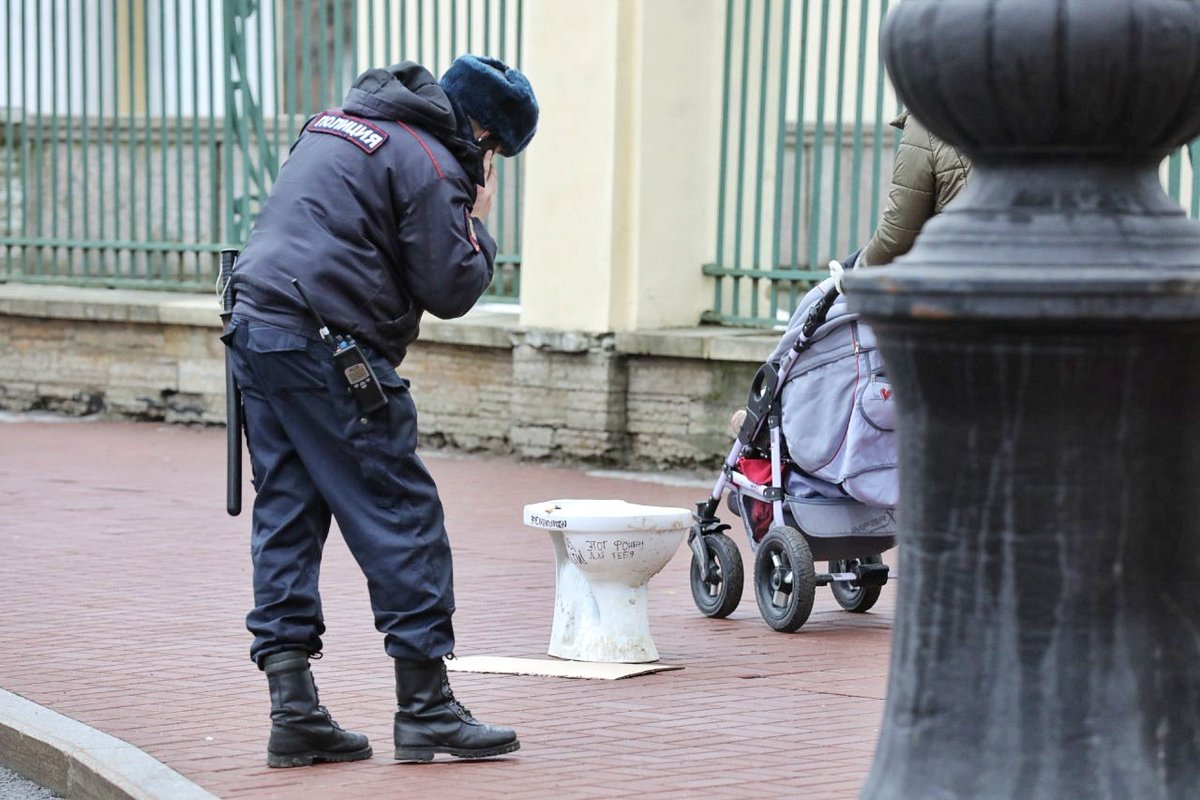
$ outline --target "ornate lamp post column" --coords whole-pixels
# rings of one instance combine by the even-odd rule
[[[900,404],[903,561],[888,697],[881,739],[863,798],[886,798],[1200,798],[1200,231],[1162,191],[1155,168],[1169,151],[1200,134],[1200,2],[1196,0],[905,0],[889,15],[883,37],[885,60],[900,95],[919,120],[972,155],[976,167],[968,192],[927,227],[913,251],[890,268],[858,272],[846,279],[847,295],[878,331]]]

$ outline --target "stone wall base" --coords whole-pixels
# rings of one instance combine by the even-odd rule
[[[482,309],[456,321],[428,320],[399,372],[412,382],[423,446],[514,455],[518,458],[634,469],[717,468],[731,446],[728,418],[745,400],[755,371],[775,343],[774,335],[712,328],[616,335],[520,329],[512,311]],[[224,357],[216,299],[203,296],[10,284],[0,289],[0,408],[10,411],[47,410],[72,415],[98,414],[116,418],[199,424],[224,424]]]

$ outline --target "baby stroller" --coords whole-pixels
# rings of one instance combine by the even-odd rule
[[[754,556],[753,583],[760,614],[771,628],[788,633],[800,629],[811,613],[817,586],[829,585],[838,605],[850,612],[865,612],[875,604],[890,573],[879,555],[895,545],[896,463],[893,396],[870,328],[849,309],[840,291],[841,265],[833,261],[830,275],[806,294],[772,356],[757,370],[735,441],[709,498],[698,504],[688,541],[692,552],[690,579],[693,598],[700,611],[710,618],[724,618],[736,609],[743,593],[744,570],[739,550],[716,514],[725,493],[729,510],[741,518]],[[828,561],[828,572],[816,572],[817,561]]]

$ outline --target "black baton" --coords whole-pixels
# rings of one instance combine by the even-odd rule
[[[225,360],[227,438],[227,484],[226,488],[227,514],[237,516],[241,512],[242,464],[242,398],[234,376],[231,353],[226,347]],[[220,253],[220,264],[219,281],[222,304],[221,318],[225,332],[229,331],[234,301],[232,282],[234,267],[239,251],[235,249],[222,249]]]

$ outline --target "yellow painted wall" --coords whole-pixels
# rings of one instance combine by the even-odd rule
[[[607,3],[576,3],[557,0],[527,0],[528,20],[525,66],[543,108],[538,137],[527,152],[522,275],[522,324],[535,327],[574,329],[595,332],[695,325],[709,301],[709,286],[700,269],[712,246],[708,228],[715,206],[720,119],[721,33],[723,6],[718,0],[617,0]]]

